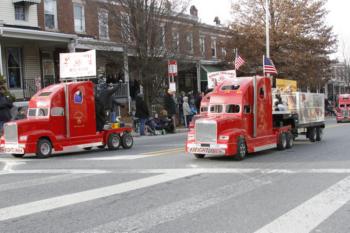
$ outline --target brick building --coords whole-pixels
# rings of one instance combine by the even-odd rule
[[[95,49],[97,53],[97,69],[111,79],[120,79],[131,82],[137,78],[133,65],[132,45],[123,43],[121,39],[121,33],[115,25],[116,21],[108,7],[99,0],[0,0],[0,73],[7,77],[9,90],[19,98],[26,98],[35,93],[38,82],[45,86],[59,81],[59,53]],[[166,46],[176,43],[179,47],[177,57],[182,58],[178,62],[179,75],[177,79],[178,89],[183,91],[202,90],[206,87],[206,73],[220,69],[217,65],[221,64],[227,55],[224,45],[227,38],[227,29],[219,25],[213,26],[201,23],[198,17],[198,12],[195,7],[191,7],[190,14],[181,16],[173,27],[164,29]],[[183,30],[184,26],[188,30]]]

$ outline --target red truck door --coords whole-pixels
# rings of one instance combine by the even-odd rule
[[[69,106],[68,105],[69,113],[69,131],[70,137],[77,137],[91,135],[95,135],[96,133],[95,107],[94,92],[93,82],[78,82],[76,83],[68,83],[66,89],[68,92],[67,94]]]

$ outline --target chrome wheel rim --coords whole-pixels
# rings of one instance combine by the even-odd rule
[[[119,147],[120,143],[120,141],[118,137],[116,136],[114,136],[112,140],[112,143],[113,147]]]
[[[125,138],[125,144],[129,147],[132,145],[133,141],[132,137],[130,135],[126,135]]]
[[[50,145],[47,143],[43,143],[40,148],[40,152],[44,155],[48,155],[50,152]]]
[[[284,134],[282,134],[282,144],[283,148],[286,148],[287,144],[286,135]]]
[[[246,148],[244,143],[243,142],[240,146],[240,153],[242,157],[244,157],[246,152]]]

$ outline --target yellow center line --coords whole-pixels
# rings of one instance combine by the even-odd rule
[[[144,153],[141,154],[143,155],[156,156],[160,155],[169,154],[175,152],[180,152],[184,151],[184,148],[180,147],[181,148],[176,148],[163,150],[150,152]]]

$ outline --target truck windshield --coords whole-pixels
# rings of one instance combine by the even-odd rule
[[[222,113],[223,109],[223,106],[221,105],[211,105],[210,108],[210,113]]]
[[[47,108],[32,108],[28,110],[28,117],[44,117],[48,116],[48,112],[49,112]]]

